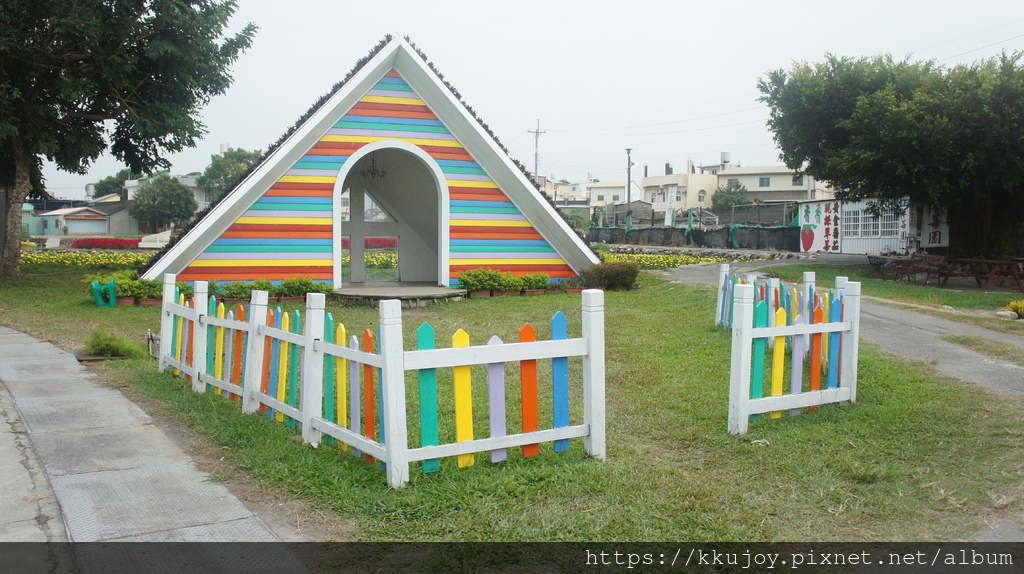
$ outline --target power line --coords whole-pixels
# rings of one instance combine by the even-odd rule
[[[697,117],[665,122],[632,126],[624,126],[608,128],[599,128],[591,130],[552,130],[552,132],[563,133],[571,133],[579,135],[585,135],[590,133],[623,129],[638,129],[650,127],[659,127],[721,117],[758,109],[766,108],[765,104],[754,107]],[[621,135],[633,135],[631,134],[618,134]]]
[[[1013,40],[1024,37],[1024,33],[1016,36],[1002,40],[977,48],[956,54],[952,56],[938,60],[940,62],[952,59],[967,54],[988,48]]]
[[[697,128],[657,132],[641,132],[609,133],[595,134],[588,131],[573,131],[551,130],[554,133],[561,133],[571,135],[588,135],[611,136],[621,137],[624,136],[646,136],[671,135],[721,129],[721,128],[755,124],[763,124],[765,120],[751,120],[751,121]]]
[[[924,51],[943,46],[968,38],[975,36],[1014,24],[1018,22],[1024,21],[1024,18],[1020,18],[1006,23],[960,37],[952,39],[918,50],[911,52],[914,53]]]

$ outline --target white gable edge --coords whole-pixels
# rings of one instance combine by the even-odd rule
[[[240,217],[306,153],[337,121],[339,108],[350,109],[392,66],[397,45],[393,42],[386,46],[365,65],[336,93],[297,129],[246,178],[219,203],[142,276],[147,279],[161,279],[164,273],[179,274],[234,223]]]
[[[555,249],[574,271],[578,272],[600,262],[583,241],[547,201],[490,135],[409,45],[404,40],[398,39],[406,49],[398,53],[395,59],[395,68],[411,85],[431,109],[538,231]]]
[[[420,96],[538,231],[576,272],[599,263],[598,259],[569,226],[543,198],[537,196],[533,185],[468,111],[403,38],[396,38],[384,47],[337,92],[297,129],[246,178],[142,275],[146,279],[161,279],[164,273],[179,274],[236,221],[310,149],[339,119],[339,112],[351,109],[391,68],[395,68],[412,86]]]

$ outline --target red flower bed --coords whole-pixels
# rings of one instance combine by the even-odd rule
[[[377,248],[397,248],[397,238],[393,237],[369,237],[364,239],[364,248],[368,248],[372,249]],[[350,247],[350,241],[348,237],[342,237],[342,247],[346,249]]]
[[[137,249],[141,239],[105,238],[83,238],[74,241],[71,245],[72,248],[91,249]]]

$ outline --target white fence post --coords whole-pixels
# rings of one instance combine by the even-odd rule
[[[848,282],[848,277],[842,276],[837,276],[835,279],[835,289],[838,293],[838,291],[844,289]]]
[[[315,343],[324,339],[326,294],[322,293],[310,293],[306,294],[306,321],[304,327],[305,342],[303,349],[300,388],[300,395],[302,418],[302,432],[303,442],[316,446],[320,442],[321,432],[313,428],[312,419],[323,417],[323,353],[315,349]]]
[[[605,365],[604,291],[587,288],[582,295],[582,337],[587,341],[588,353],[583,359],[583,395],[584,421],[589,427],[589,434],[584,437],[585,453],[598,460],[606,460]]]
[[[408,438],[406,405],[404,356],[401,302],[397,300],[385,300],[380,302],[379,312],[380,320],[380,350],[383,362],[381,377],[382,381],[383,420],[380,424],[384,430],[387,473],[387,480],[390,487],[399,488],[409,481]]]
[[[206,373],[208,329],[204,319],[209,313],[208,283],[204,281],[195,281],[194,286],[194,310],[197,315],[193,328],[193,367],[194,373],[192,383],[193,392],[201,393],[205,391],[205,384],[201,380],[201,375]]]
[[[753,286],[744,284],[736,286],[733,299],[734,308],[733,313],[731,365],[730,376],[730,390],[728,430],[731,434],[740,435],[747,433],[749,418],[750,381],[752,354]]]
[[[243,375],[242,412],[247,413],[254,413],[258,410],[259,402],[255,399],[255,394],[259,389],[262,378],[262,373],[264,358],[264,338],[258,335],[259,328],[265,325],[268,302],[268,291],[252,291],[251,295],[248,320],[249,324],[249,333],[247,344],[245,371]]]
[[[730,268],[729,264],[722,263],[724,264],[720,264],[715,320],[716,326],[721,327],[725,319],[724,315],[724,311],[725,286],[728,281]]]
[[[856,402],[856,394],[858,370],[859,343],[860,295],[861,284],[857,282],[846,282],[844,288],[843,319],[849,321],[852,328],[842,334],[841,343],[841,358],[840,387],[850,387],[850,403]]]
[[[163,275],[163,289],[160,339],[159,350],[159,371],[164,372],[168,366],[167,359],[170,357],[172,338],[171,334],[174,329],[174,315],[169,311],[167,307],[169,303],[178,303],[174,300],[176,275],[168,273]]]

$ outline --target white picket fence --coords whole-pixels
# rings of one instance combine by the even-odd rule
[[[409,463],[580,437],[589,456],[604,461],[606,448],[605,393],[604,295],[600,290],[584,290],[582,300],[582,337],[569,339],[409,351],[403,348],[402,308],[399,300],[380,301],[379,354],[325,342],[325,294],[307,294],[304,330],[299,334],[267,326],[268,292],[253,291],[246,322],[212,316],[207,311],[209,306],[208,283],[195,281],[193,306],[175,302],[175,275],[166,273],[164,280],[159,360],[161,371],[171,367],[192,378],[193,391],[204,392],[207,384],[241,397],[243,413],[257,413],[261,404],[301,423],[303,442],[317,446],[325,434],[385,463],[388,485],[397,488],[409,482]],[[571,357],[582,357],[583,424],[413,448],[409,447],[405,371]],[[324,357],[336,357],[380,370],[381,443],[324,418]],[[299,404],[297,408],[260,391],[266,343],[274,338],[301,348]],[[239,385],[219,378],[207,371],[208,327],[220,327],[246,333],[244,371]],[[191,361],[174,358],[170,353],[177,316],[192,323]]]
[[[755,284],[720,285],[720,299],[715,321],[720,324],[731,320],[732,342],[728,428],[731,434],[746,434],[750,419],[769,412],[774,419],[787,411],[792,415],[800,415],[803,409],[837,402],[855,402],[856,398],[859,346],[860,284],[837,276],[835,296],[830,306],[832,314],[819,322],[813,322],[815,306],[814,273],[804,274],[806,301],[792,303],[797,307],[794,318],[783,309],[776,313],[778,296],[769,285],[762,300],[756,304],[764,307],[759,325],[755,327]],[[722,281],[728,281],[728,266],[723,266]],[[766,364],[766,353],[770,349],[772,361]],[[765,393],[765,382],[770,383],[770,389]],[[722,294],[729,298],[723,306]]]

